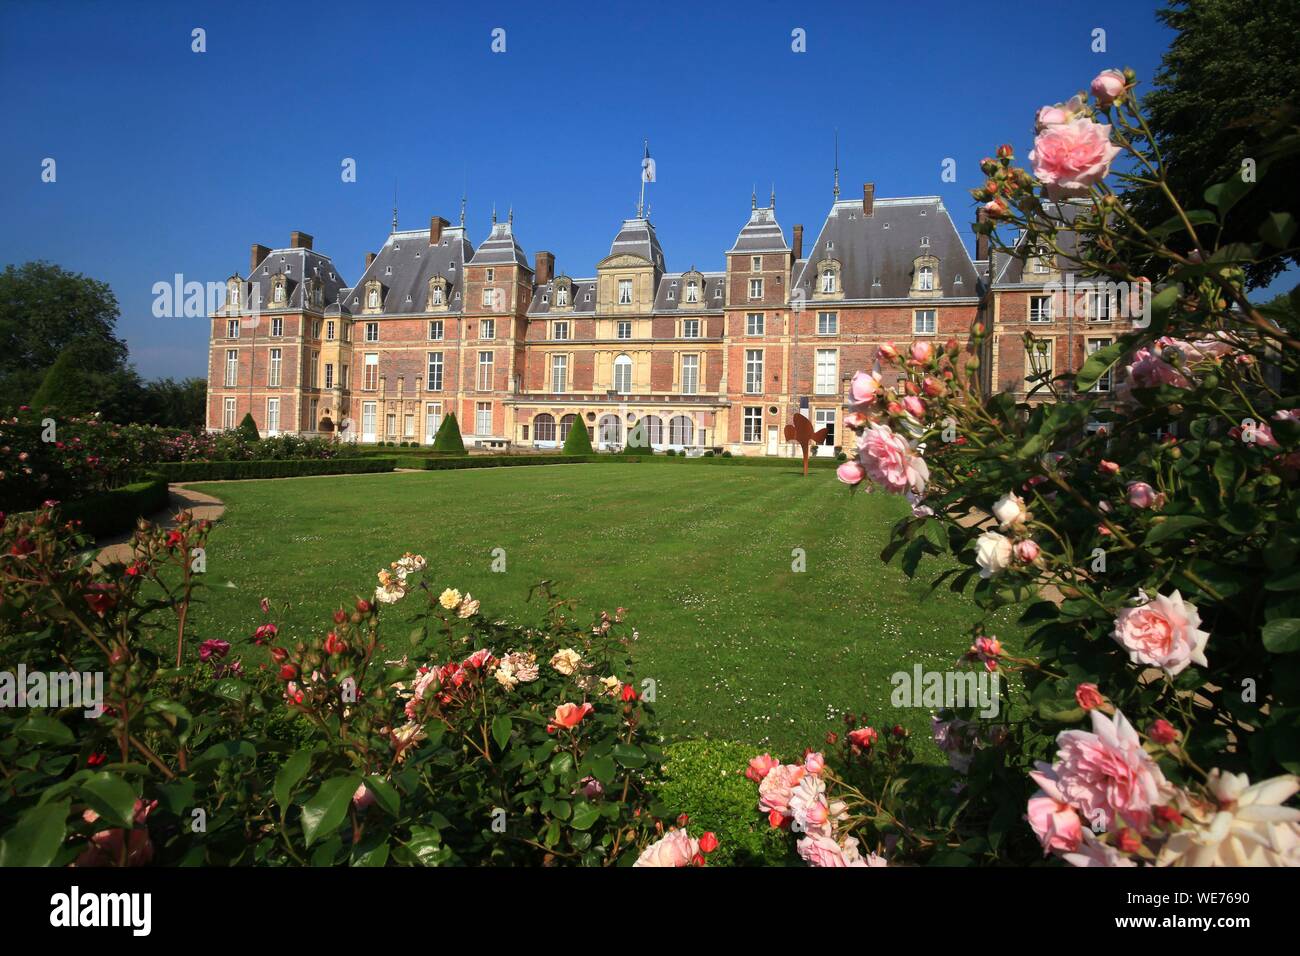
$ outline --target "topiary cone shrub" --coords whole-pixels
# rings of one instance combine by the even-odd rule
[[[579,419],[573,423],[563,447],[563,454],[568,455],[589,455],[594,453],[586,425]]]
[[[433,447],[434,451],[452,454],[463,455],[467,454],[462,438],[455,413],[454,412],[447,415],[443,420],[434,438]]]
[[[237,431],[249,441],[257,441],[259,438],[259,433],[254,420],[250,413],[247,412],[239,424]]]

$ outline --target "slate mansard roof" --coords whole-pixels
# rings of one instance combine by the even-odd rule
[[[282,274],[288,279],[285,310],[300,310],[311,307],[304,300],[307,279],[319,280],[323,289],[323,301],[326,307],[336,302],[346,284],[329,257],[305,248],[283,248],[271,250],[244,281],[240,300],[242,308],[260,300],[262,309],[270,308],[272,301],[272,283],[275,276]]]
[[[653,226],[647,218],[635,218],[624,221],[611,246],[610,255],[630,254],[638,256],[650,262],[660,274],[666,269],[664,254]]]
[[[749,221],[741,230],[728,254],[742,253],[789,252],[782,229],[776,220],[774,208],[753,208]]]
[[[939,196],[923,197],[874,199],[872,215],[864,215],[861,201],[837,201],[833,205],[809,254],[794,271],[793,288],[800,289],[810,301],[815,296],[818,264],[827,258],[839,261],[844,301],[908,300],[917,256],[928,255],[939,259],[937,288],[945,298],[974,298],[980,294],[979,278],[970,256]]]
[[[596,289],[597,281],[594,277],[582,279],[568,279],[571,283],[571,297],[569,306],[555,311],[555,318],[564,318],[572,316],[590,316],[596,312]],[[528,310],[528,315],[539,316],[550,315],[554,303],[555,281],[554,280],[536,288]],[[557,278],[569,278],[566,276],[558,276]]]
[[[381,283],[383,294],[381,315],[398,315],[421,314],[426,312],[429,279],[439,274],[448,280],[447,311],[460,312],[463,304],[464,266],[476,253],[462,226],[443,227],[440,242],[435,245],[429,245],[430,229],[401,231],[390,234],[381,250],[343,302],[346,312],[356,315],[363,311],[366,284],[375,279]]]
[[[474,252],[470,263],[475,266],[484,265],[517,265],[529,268],[528,262],[513,235],[512,224],[508,223],[494,223],[490,235]]]
[[[991,271],[993,285],[997,287],[1022,284],[1041,285],[1048,276],[1025,275],[1025,268],[1030,252],[1023,234],[1016,242],[1016,254],[1012,255],[994,250],[992,254],[993,264]],[[1044,210],[1049,217],[1059,218],[1066,223],[1072,223],[1087,204],[1067,202],[1044,203]],[[1065,253],[1072,255],[1077,253],[1079,246],[1078,232],[1063,230],[1057,234],[1057,242]]]

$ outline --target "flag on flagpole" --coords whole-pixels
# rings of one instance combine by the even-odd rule
[[[648,141],[646,141],[642,163],[642,183],[651,183],[656,181],[656,176],[655,161],[651,158],[648,148]]]

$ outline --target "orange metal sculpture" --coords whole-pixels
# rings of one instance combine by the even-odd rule
[[[803,474],[807,476],[808,470],[811,445],[822,443],[828,431],[825,427],[814,431],[810,420],[800,413],[795,413],[791,424],[785,426],[784,433],[787,441],[797,442],[801,446],[803,453]]]

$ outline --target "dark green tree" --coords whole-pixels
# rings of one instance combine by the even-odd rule
[[[45,374],[43,380],[28,402],[34,410],[52,409],[65,416],[83,416],[98,410],[100,396],[97,386],[97,376],[83,368],[78,348],[70,347],[61,352]]]
[[[461,455],[467,454],[463,441],[455,413],[451,412],[444,418],[434,438],[433,451]]]
[[[1199,200],[1206,187],[1240,174],[1244,158],[1261,161],[1270,140],[1277,139],[1276,124],[1300,98],[1300,31],[1296,27],[1298,10],[1295,0],[1274,3],[1255,0],[1172,0],[1156,16],[1177,32],[1155,77],[1156,88],[1144,95],[1149,121],[1168,173],[1169,184],[1176,196]],[[1300,159],[1294,154],[1274,163],[1267,179],[1261,175],[1253,189],[1233,208],[1225,226],[1224,242],[1258,242],[1257,226],[1270,212],[1295,212],[1300,191],[1294,186],[1300,174]],[[1148,188],[1130,190],[1125,199],[1148,228],[1161,224],[1173,214],[1162,193]],[[1266,285],[1290,263],[1300,262],[1300,254],[1246,267],[1251,289]]]
[[[563,454],[568,455],[589,455],[594,453],[587,428],[581,417],[577,417],[573,422],[563,446]]]
[[[126,368],[127,347],[115,332],[119,311],[117,300],[107,284],[38,260],[8,267],[0,274],[0,407],[13,407],[31,400],[60,355],[75,343],[86,348],[79,350],[83,372],[106,374]]]
[[[237,430],[249,441],[257,441],[259,438],[259,433],[254,420],[250,413],[246,413],[239,425]]]

